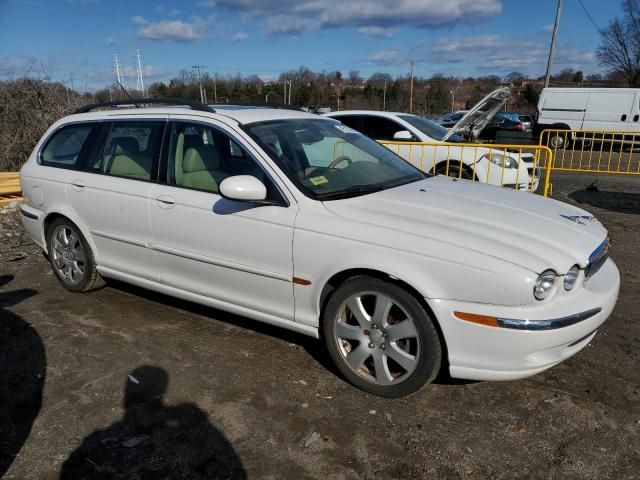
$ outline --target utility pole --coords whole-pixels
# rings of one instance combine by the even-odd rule
[[[383,92],[383,111],[386,111],[386,96],[387,82],[385,79],[384,83]]]
[[[137,71],[137,90],[141,91],[143,97],[145,96],[143,76],[141,54],[139,49],[136,49]]]
[[[412,113],[413,95],[413,79],[414,81],[413,75],[413,71],[414,63],[412,60],[410,63],[410,78],[409,107],[409,113]]]
[[[217,103],[217,71],[214,75],[214,103]]]
[[[201,69],[203,69],[206,67],[203,65],[195,65],[191,67],[196,70],[199,84],[200,95],[201,99],[201,103],[205,104],[206,102],[206,93],[203,89],[202,82]]]
[[[118,54],[113,54],[114,60],[114,71],[116,75],[116,80],[117,84],[121,87],[120,90],[120,97],[122,100],[122,89],[125,88],[126,90],[126,82],[125,78],[124,73],[121,69],[121,65],[118,58]]]
[[[287,104],[287,88],[288,80],[284,79],[284,97],[283,103],[286,104]]]
[[[559,26],[560,19],[563,0],[558,0],[555,21],[552,34],[552,38],[550,47],[548,60],[545,79],[544,86],[546,89],[549,85],[549,83],[551,74],[553,58],[556,44],[557,34]]]
[[[291,105],[291,101],[292,83],[292,79],[291,79],[287,82],[289,83],[288,96],[288,104]]]

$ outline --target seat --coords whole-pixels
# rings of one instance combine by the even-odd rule
[[[204,190],[215,193],[219,193],[219,185],[223,180],[229,176],[225,171],[220,169],[221,163],[218,152],[213,145],[199,145],[187,149],[184,155],[182,166],[183,172],[181,186]]]
[[[145,180],[150,179],[151,173],[152,158],[139,151],[139,143],[134,137],[116,137],[112,139],[110,149],[110,157],[107,163],[107,173],[112,175]]]
[[[182,185],[183,181],[183,167],[184,153],[190,148],[196,147],[204,145],[204,143],[201,135],[193,134],[185,134],[181,131],[177,137],[175,153],[175,162],[174,166],[175,172],[175,180],[178,185]]]

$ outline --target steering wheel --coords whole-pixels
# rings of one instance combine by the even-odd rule
[[[347,155],[343,155],[338,157],[337,157],[329,164],[327,168],[330,170],[332,170],[336,169],[336,166],[341,163],[346,161],[349,165],[353,163],[350,157],[346,156]]]

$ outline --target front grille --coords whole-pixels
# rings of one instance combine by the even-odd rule
[[[585,279],[588,279],[594,275],[604,264],[609,257],[610,243],[610,239],[608,238],[603,242],[602,242],[590,256],[588,265],[585,269]]]

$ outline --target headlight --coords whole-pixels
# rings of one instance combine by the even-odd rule
[[[574,265],[564,276],[564,290],[568,291],[572,290],[577,280],[580,269],[578,265]]]
[[[556,279],[556,273],[552,270],[546,270],[539,275],[535,283],[533,290],[534,297],[538,300],[544,300],[549,294],[552,290],[554,286]]]
[[[517,168],[518,166],[517,160],[515,158],[505,155],[497,153],[492,153],[491,152],[482,156],[488,159],[497,166],[502,168],[513,169]]]

